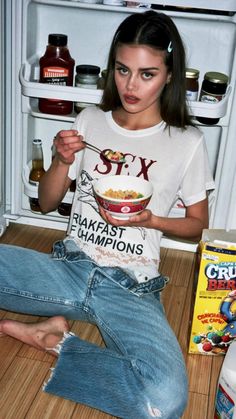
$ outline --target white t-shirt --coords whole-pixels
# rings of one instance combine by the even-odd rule
[[[214,184],[210,170],[203,135],[197,128],[189,127],[185,130],[173,127],[168,128],[164,122],[150,128],[139,130],[128,130],[117,125],[113,119],[111,112],[104,112],[95,106],[84,109],[78,116],[73,126],[78,132],[84,136],[84,140],[102,149],[110,149],[122,151],[125,155],[126,163],[122,165],[113,164],[101,158],[100,154],[95,152],[88,148],[76,154],[76,159],[70,167],[68,176],[73,180],[77,177],[77,187],[73,202],[71,216],[68,228],[68,236],[73,238],[80,248],[100,265],[107,266],[117,266],[134,273],[139,282],[157,276],[158,272],[161,232],[156,230],[136,227],[117,227],[107,224],[99,214],[98,206],[93,195],[92,181],[102,176],[113,175],[131,175],[141,177],[152,182],[154,188],[154,192],[148,207],[156,215],[166,217],[179,197],[186,207],[202,200],[206,197],[206,190],[214,189]]]

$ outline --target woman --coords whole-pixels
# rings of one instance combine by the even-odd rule
[[[169,280],[158,273],[160,240],[163,233],[179,237],[198,240],[204,227],[208,227],[208,206],[207,191],[214,188],[202,134],[192,125],[186,109],[185,94],[185,53],[180,36],[172,20],[163,14],[150,11],[131,15],[121,23],[114,36],[108,60],[108,75],[100,108],[89,107],[78,115],[72,130],[60,131],[53,140],[57,151],[51,166],[40,182],[39,192],[40,206],[45,213],[58,207],[72,181],[76,178],[77,184],[67,236],[64,240],[55,244],[52,256],[10,246],[1,246],[0,308],[51,317],[44,322],[28,325],[8,320],[0,321],[0,332],[13,336],[37,348],[50,351],[58,357],[56,367],[44,389],[48,392],[97,408],[117,417],[129,419],[158,417],[168,419],[180,418],[185,408],[187,399],[187,378],[182,354],[176,339],[166,319],[159,294]],[[127,220],[117,220],[98,207],[92,193],[92,180],[103,175],[134,175],[151,181],[155,190],[147,210]],[[97,324],[107,347],[100,348],[70,333],[66,319],[78,319]],[[121,150],[125,154],[126,164],[114,164],[85,147],[83,139],[103,149]],[[179,197],[187,208],[185,218],[169,218],[168,213]],[[15,261],[15,266],[8,266],[12,256]]]

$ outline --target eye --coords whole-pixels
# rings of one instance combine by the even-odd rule
[[[116,71],[117,71],[122,75],[127,75],[128,73],[128,69],[126,67],[118,66],[117,68],[116,66]]]
[[[142,75],[143,79],[147,80],[153,78],[154,76],[154,74],[149,72],[143,72]]]

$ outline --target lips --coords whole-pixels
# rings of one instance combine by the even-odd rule
[[[127,104],[137,104],[140,100],[140,99],[134,96],[130,95],[124,95],[124,99]]]

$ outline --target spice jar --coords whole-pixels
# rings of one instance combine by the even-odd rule
[[[199,100],[202,102],[210,104],[215,104],[222,100],[225,95],[227,89],[228,81],[228,76],[222,73],[216,72],[207,72],[204,77],[201,89]],[[198,121],[204,124],[212,125],[218,123],[219,118],[211,118],[197,117]]]
[[[83,64],[85,65],[80,65],[76,66],[75,86],[81,88],[93,89],[97,89],[97,85],[99,77],[100,69],[100,67],[93,65],[89,65]],[[86,107],[86,103],[84,102],[75,102],[74,106],[75,112],[79,113],[82,110],[80,109]]]
[[[199,70],[191,68],[187,68],[186,71],[186,99],[189,101],[196,101],[198,97],[199,83],[198,81],[199,77]]]
[[[99,78],[100,68],[100,67],[93,65],[78,65],[76,67],[75,86],[82,88],[86,88],[97,89],[97,83]]]

